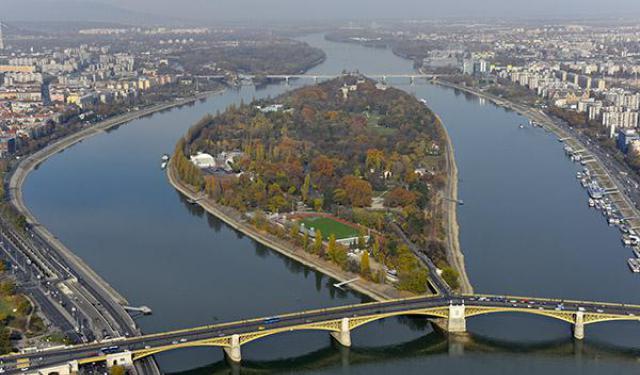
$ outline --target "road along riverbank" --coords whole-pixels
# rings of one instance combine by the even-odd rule
[[[527,118],[540,124],[547,130],[551,132],[557,136],[559,140],[568,145],[575,150],[585,150],[589,152],[585,157],[589,156],[591,159],[586,163],[591,170],[592,174],[599,185],[607,189],[614,188],[618,190],[609,193],[615,203],[620,211],[626,219],[630,228],[640,229],[640,212],[624,192],[624,186],[616,176],[611,174],[609,170],[599,156],[580,140],[564,129],[545,113],[541,110],[518,104],[507,99],[496,96],[482,91],[478,89],[460,85],[454,83],[441,80],[433,80],[432,82],[441,86],[456,89],[490,101],[496,105],[502,107],[512,110]]]
[[[257,242],[310,268],[318,271],[340,282],[344,282],[358,277],[358,275],[341,269],[335,265],[316,256],[302,251],[297,251],[282,241],[259,231],[238,214],[235,210],[220,205],[194,191],[178,179],[170,162],[166,170],[168,179],[171,185],[183,195],[212,215],[221,220],[234,229],[248,236]],[[406,297],[411,294],[399,291],[391,286],[374,283],[363,279],[358,279],[357,281],[349,283],[348,287],[377,301]]]
[[[22,187],[30,172],[44,161],[53,155],[62,151],[85,139],[104,132],[112,128],[154,113],[190,103],[197,100],[222,92],[222,90],[205,92],[192,97],[156,105],[114,117],[96,124],[57,141],[30,155],[21,161],[11,175],[9,182],[9,192],[11,202],[21,214],[25,216],[28,223],[37,224],[37,220],[25,204],[22,192]],[[113,288],[102,278],[43,226],[39,225],[33,225],[33,230],[37,233],[78,270],[85,274],[112,300],[122,305],[128,304],[127,300]]]
[[[440,117],[436,113],[436,117],[440,123],[447,141],[446,160],[447,166],[449,173],[445,189],[446,196],[442,198],[445,212],[446,224],[447,246],[447,258],[449,263],[458,273],[459,277],[460,291],[463,293],[473,293],[473,287],[467,274],[464,259],[464,255],[460,247],[459,234],[459,225],[457,219],[458,195],[458,173],[455,158],[455,151],[451,139],[445,126]]]
[[[106,132],[110,129],[154,113],[185,105],[218,93],[225,90],[218,90],[201,93],[188,98],[162,103],[111,118],[58,140],[21,160],[10,176],[9,185],[9,190],[11,202],[20,213],[24,215],[28,223],[33,224],[31,229],[40,241],[45,241],[51,251],[54,251],[59,258],[64,260],[64,268],[71,267],[75,272],[68,272],[71,278],[81,278],[87,289],[81,288],[77,291],[81,297],[86,293],[90,294],[87,298],[94,301],[94,310],[90,314],[97,313],[94,318],[106,321],[106,326],[114,327],[120,327],[120,331],[142,334],[136,324],[128,313],[122,307],[129,302],[79,257],[77,256],[42,225],[37,225],[37,220],[28,208],[24,202],[22,188],[29,174],[46,159],[92,136]],[[160,374],[159,368],[153,359],[140,363],[145,369],[142,373]],[[105,309],[102,313],[98,310]]]

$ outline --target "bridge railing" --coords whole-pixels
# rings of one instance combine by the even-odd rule
[[[581,305],[579,304],[595,305],[599,305],[613,307],[627,307],[631,308],[640,309],[640,305],[632,304],[615,303],[594,301],[577,300],[554,298],[536,297],[524,296],[504,295],[482,294],[463,294],[459,296],[465,298],[475,297],[498,298],[504,298],[510,300],[523,300],[544,301],[562,303],[560,302]]]

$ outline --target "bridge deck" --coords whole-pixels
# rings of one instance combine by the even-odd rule
[[[240,345],[258,338],[277,333],[295,330],[313,330],[340,331],[339,323],[344,317],[354,321],[353,328],[371,321],[391,316],[416,314],[447,319],[450,305],[465,305],[466,317],[499,312],[516,312],[542,315],[571,322],[580,310],[584,315],[584,324],[610,320],[640,320],[640,306],[634,305],[611,303],[523,297],[487,295],[463,295],[461,296],[449,296],[421,297],[351,305],[339,307],[313,310],[281,315],[277,317],[260,318],[210,325],[136,337],[115,339],[91,344],[86,344],[0,357],[5,364],[5,370],[17,372],[18,363],[30,362],[31,369],[48,367],[74,360],[84,363],[105,360],[106,356],[102,348],[116,346],[115,351],[131,351],[136,359],[164,351],[182,347],[205,346],[229,347],[232,335],[241,335]]]

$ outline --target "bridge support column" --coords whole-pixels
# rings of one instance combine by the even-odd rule
[[[133,359],[131,351],[126,351],[107,355],[106,359],[107,369],[117,365],[127,367],[133,367]]]
[[[240,339],[239,335],[235,334],[230,337],[230,346],[223,348],[226,354],[228,359],[232,362],[239,363],[241,360],[241,354]]]
[[[45,374],[56,373],[60,375],[69,375],[78,373],[79,369],[79,365],[77,361],[73,360],[65,364],[46,368],[44,369],[40,369],[36,374]]]
[[[343,318],[340,323],[340,332],[332,332],[330,333],[333,338],[344,347],[351,347],[351,341],[349,323],[349,318]]]
[[[580,340],[584,339],[584,314],[582,311],[578,311],[576,314],[574,326],[574,338]]]
[[[466,331],[465,305],[449,305],[449,314],[447,322],[447,331],[450,333],[462,333]]]

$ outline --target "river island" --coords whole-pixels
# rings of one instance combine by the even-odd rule
[[[459,287],[458,272],[448,261],[447,250],[448,243],[444,204],[451,199],[447,194],[450,169],[446,151],[449,147],[446,133],[439,119],[423,102],[403,91],[372,80],[358,74],[344,74],[338,78],[291,91],[276,98],[229,107],[225,112],[202,117],[176,145],[168,173],[173,185],[197,203],[235,228],[270,247],[325,273],[376,299],[431,292],[428,280],[434,276],[443,279],[454,289]],[[419,259],[425,256],[436,265],[431,271]]]

